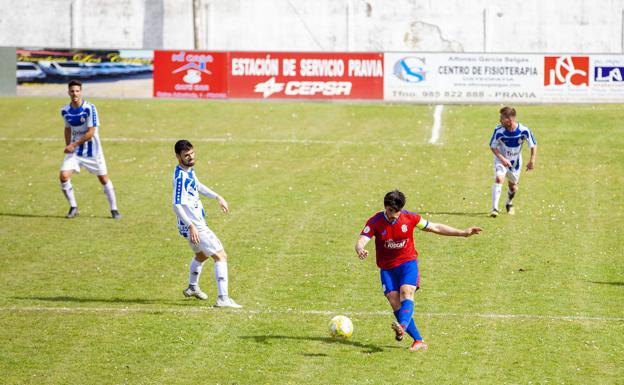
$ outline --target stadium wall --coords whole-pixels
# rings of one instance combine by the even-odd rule
[[[15,70],[17,61],[16,60],[15,48],[9,47],[0,47],[0,96],[16,96],[16,70]]]
[[[18,48],[11,59],[13,67],[7,67],[7,78],[17,90],[18,96],[63,96],[67,79],[82,79],[92,97],[142,97],[211,99],[356,100],[427,103],[621,103],[624,98],[624,54],[578,54],[398,52],[307,52],[261,51],[132,50],[91,50]]]
[[[333,0],[23,0],[0,0],[0,46],[99,48],[234,50],[250,51],[381,52],[385,51],[558,53],[563,52],[590,53],[624,53],[624,0],[528,0],[516,2],[505,0]]]

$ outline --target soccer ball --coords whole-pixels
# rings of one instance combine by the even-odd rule
[[[329,329],[331,337],[345,338],[349,338],[353,333],[353,325],[351,320],[345,316],[339,315],[332,318],[329,323]]]

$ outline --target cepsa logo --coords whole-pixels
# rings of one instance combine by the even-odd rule
[[[285,95],[294,96],[298,95],[311,96],[318,94],[327,96],[350,95],[352,86],[352,83],[347,81],[289,81],[286,83],[276,82],[275,76],[264,82],[255,84],[254,92],[263,94],[263,98],[267,98],[276,93],[284,92]]]
[[[271,99],[275,98],[296,99],[383,99],[383,54],[319,53],[280,53],[270,52],[266,53],[230,52],[229,96],[235,98],[256,98]]]
[[[544,86],[559,86],[563,85],[582,86],[589,86],[589,56],[546,56],[544,59]]]

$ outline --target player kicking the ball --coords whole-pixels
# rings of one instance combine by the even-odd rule
[[[198,281],[201,274],[203,263],[211,256],[214,261],[214,269],[217,286],[218,297],[215,306],[238,308],[242,307],[228,296],[228,279],[227,256],[220,241],[206,224],[203,206],[198,194],[216,199],[223,212],[227,213],[229,209],[226,201],[214,191],[200,183],[192,167],[195,165],[195,155],[192,144],[186,140],[178,140],[174,148],[179,165],[175,168],[173,182],[173,209],[177,217],[177,223],[180,234],[186,238],[195,255],[190,264],[189,273],[189,286],[183,290],[184,296],[189,297],[193,296],[204,301],[208,297],[199,287]]]
[[[440,235],[468,237],[479,233],[483,230],[478,227],[471,227],[464,230],[460,230],[447,225],[429,222],[418,214],[403,209],[406,199],[402,192],[395,190],[386,194],[384,198],[384,211],[379,212],[369,219],[357,240],[355,246],[355,251],[360,259],[365,259],[368,255],[368,251],[364,248],[373,236],[375,237],[376,261],[377,265],[380,269],[382,287],[397,320],[392,325],[397,340],[401,341],[406,333],[414,339],[409,351],[425,350],[428,346],[424,342],[413,320],[414,306],[414,293],[419,288],[420,278],[417,260],[418,253],[414,246],[413,233],[415,228]]]

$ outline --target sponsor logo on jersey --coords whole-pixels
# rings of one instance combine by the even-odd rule
[[[589,56],[545,56],[544,61],[544,86],[560,86],[564,85],[581,86],[589,86]]]
[[[399,249],[404,248],[407,242],[407,239],[397,240],[396,241],[391,239],[385,241],[385,248],[390,249]]]
[[[298,96],[296,95],[313,96],[319,94],[326,96],[351,95],[352,83],[347,81],[289,81],[285,83],[276,82],[275,76],[264,82],[256,84],[253,91],[257,93],[262,93],[263,98],[267,98],[274,94],[282,92],[288,96]]]

